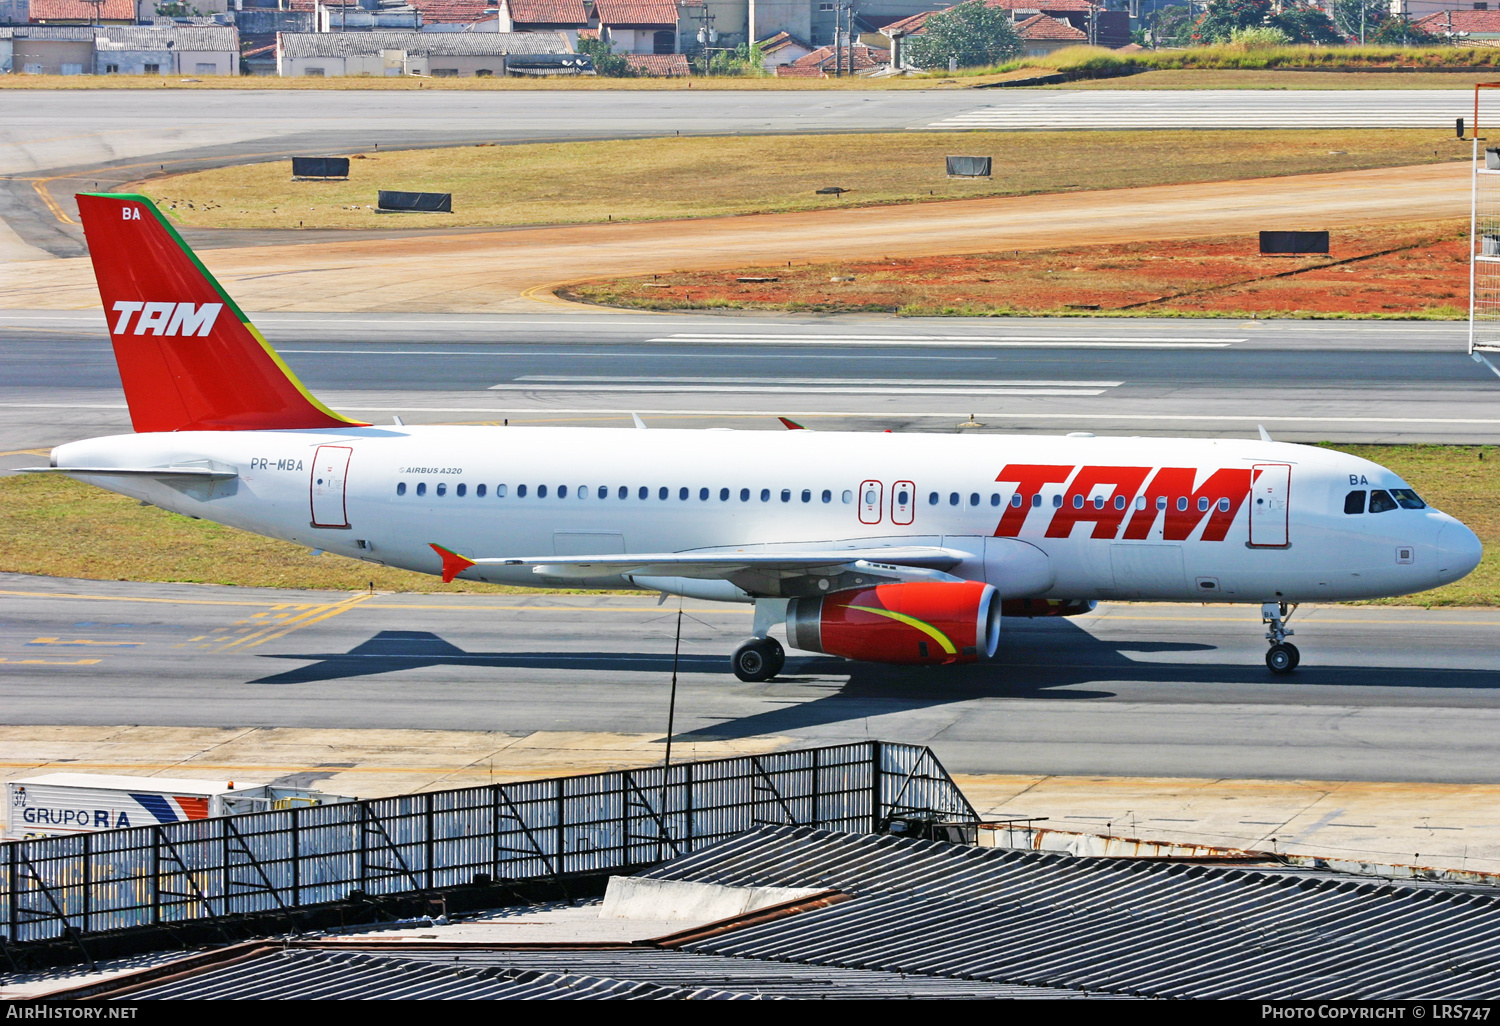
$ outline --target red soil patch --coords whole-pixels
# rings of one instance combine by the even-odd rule
[[[1328,257],[1261,257],[1255,235],[922,258],[751,268],[730,272],[683,272],[646,278],[611,279],[571,286],[557,294],[594,303],[652,309],[742,308],[799,311],[897,311],[908,314],[1063,313],[1080,311],[1123,314],[1409,317],[1459,317],[1467,304],[1469,246],[1466,223],[1444,221],[1334,231]],[[742,282],[738,278],[773,278],[763,282]]]

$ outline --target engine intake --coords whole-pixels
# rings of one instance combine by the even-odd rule
[[[995,656],[1001,624],[1001,605],[995,587],[978,582],[907,582],[881,585],[795,599],[788,603],[786,623],[789,644],[794,648],[867,661],[900,664],[933,664],[971,662]]]

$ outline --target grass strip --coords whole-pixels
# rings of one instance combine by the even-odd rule
[[[77,481],[50,475],[0,477],[0,520],[9,528],[0,538],[0,571],[69,578],[218,584],[239,586],[352,591],[372,587],[379,591],[496,594],[532,593],[527,589],[457,581],[446,586],[436,577],[370,564],[330,554],[315,558],[306,548],[172,513]],[[1480,567],[1463,581],[1414,596],[1382,600],[1378,604],[1438,606],[1492,606],[1500,602],[1500,459],[1498,446],[1384,445],[1337,445],[1322,444],[1384,464],[1407,480],[1432,505],[1461,519],[1479,534],[1487,549]]]
[[[1471,150],[1438,130],[1359,130],[895,133],[852,135],[676,137],[644,140],[473,146],[354,155],[349,181],[292,181],[288,159],[156,178],[120,190],[145,192],[178,224],[199,228],[368,229],[507,226],[656,220],[1194,183],[1437,163],[1469,158]],[[378,213],[373,209],[380,189],[452,193],[454,213]],[[944,158],[954,152],[993,156],[993,178],[949,179]],[[825,186],[848,189],[844,195],[818,195]]]

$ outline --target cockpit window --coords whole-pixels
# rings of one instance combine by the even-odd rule
[[[1426,508],[1426,504],[1417,495],[1412,489],[1406,488],[1390,489],[1392,495],[1401,507],[1408,509],[1421,509]]]
[[[1348,492],[1346,496],[1344,504],[1344,512],[1347,514],[1362,514],[1365,509],[1366,492],[1362,490]]]
[[[1371,490],[1370,495],[1369,513],[1378,513],[1393,510],[1399,508],[1396,502],[1386,490]]]

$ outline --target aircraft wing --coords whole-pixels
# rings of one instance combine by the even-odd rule
[[[680,577],[731,580],[737,583],[749,577],[770,578],[798,577],[821,571],[829,574],[857,563],[866,566],[871,574],[883,567],[904,576],[928,576],[922,571],[944,571],[973,556],[969,552],[938,546],[836,547],[809,549],[768,549],[755,547],[684,552],[518,557],[464,557],[433,543],[432,548],[443,558],[445,582],[472,566],[530,566],[533,572],[550,576],[583,578],[622,575],[649,577]]]

